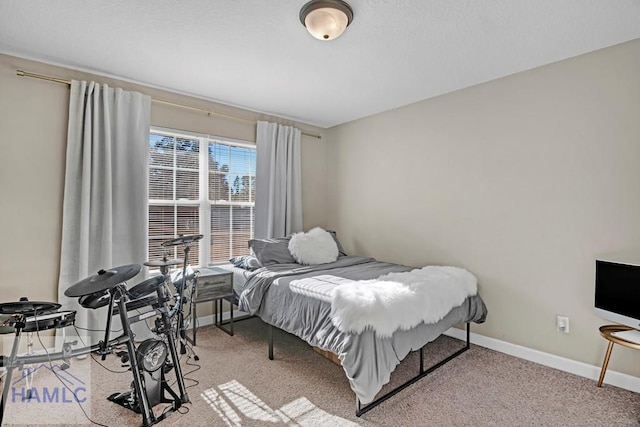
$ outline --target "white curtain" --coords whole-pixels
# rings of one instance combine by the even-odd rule
[[[302,230],[301,162],[300,157],[300,147],[301,131],[297,128],[262,121],[258,121],[257,126],[256,192],[255,211],[255,224],[254,237],[259,238],[281,237]]]
[[[106,309],[92,310],[80,307],[77,298],[67,298],[63,292],[73,284],[95,274],[100,270],[130,264],[143,264],[147,255],[148,149],[151,98],[140,93],[128,92],[92,82],[72,81],[70,99],[63,209],[63,223],[58,298],[64,309],[76,310],[76,326],[101,331],[88,334],[94,343],[103,338],[106,325]]]

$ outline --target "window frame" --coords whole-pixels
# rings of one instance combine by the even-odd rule
[[[228,200],[222,203],[215,200],[209,200],[209,147],[211,143],[219,143],[229,146],[251,149],[257,152],[255,142],[201,133],[156,126],[150,126],[150,134],[158,134],[176,138],[183,138],[193,140],[198,140],[199,145],[198,178],[198,200],[187,200],[151,199],[148,193],[147,198],[147,216],[151,206],[185,206],[192,207],[197,206],[199,217],[198,234],[203,234],[203,238],[198,243],[198,258],[201,264],[206,263],[206,265],[191,266],[196,267],[203,267],[224,264],[229,261],[212,262],[211,257],[211,220],[212,206],[216,204],[222,206],[236,206],[253,207],[253,213],[250,220],[250,230],[252,239],[255,225],[255,196],[253,202],[248,202]],[[147,217],[147,243],[149,239],[149,217]],[[233,236],[232,219],[230,216],[230,236]],[[149,172],[151,168],[150,163],[147,168],[147,179],[149,184]],[[180,170],[181,168],[156,167],[162,169]],[[150,257],[149,248],[147,246],[147,257]],[[230,250],[233,251],[233,244],[231,239]],[[255,179],[255,168],[253,176]]]

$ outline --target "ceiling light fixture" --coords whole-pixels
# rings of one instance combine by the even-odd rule
[[[340,0],[311,0],[301,8],[299,17],[301,22],[314,37],[321,40],[332,40],[340,36],[353,19],[353,11],[349,5],[344,1]]]

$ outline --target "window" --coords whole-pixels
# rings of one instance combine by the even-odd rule
[[[158,260],[164,256],[182,259],[184,255],[183,246],[162,247],[161,243],[182,235],[203,234],[197,249],[193,247],[189,253],[189,265],[202,266],[226,262],[232,257],[249,254],[248,241],[253,237],[254,225],[255,178],[256,153],[255,144],[169,130],[153,128],[150,133],[149,146],[149,218],[148,223],[149,239],[148,260]]]

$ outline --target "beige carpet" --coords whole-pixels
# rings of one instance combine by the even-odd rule
[[[274,426],[279,425],[308,426],[640,426],[640,395],[610,386],[597,388],[595,382],[476,346],[360,418],[355,416],[355,399],[341,368],[316,353],[305,343],[277,329],[274,335],[275,361],[267,360],[267,328],[258,318],[236,323],[236,335],[231,337],[214,327],[201,327],[195,352],[201,357],[199,362],[184,357],[182,361],[191,402],[158,424],[162,426]],[[106,370],[94,360],[74,361],[68,372],[80,376],[83,368],[89,369],[88,390],[78,395],[86,399],[85,408],[93,421],[108,426],[141,425],[142,416],[106,400],[107,395],[127,390],[132,380],[131,372],[112,373]],[[23,403],[17,395],[8,403],[5,425],[66,424],[89,424],[76,403],[65,402],[61,393],[55,404],[49,391],[49,401],[38,395],[40,401]],[[435,356],[461,345],[459,341],[442,336],[427,347],[427,354]],[[392,377],[393,383],[417,373],[417,355],[413,355],[400,365]],[[102,364],[114,371],[124,371],[118,358],[111,356]],[[159,415],[166,405],[161,403],[153,409]],[[48,375],[37,373],[36,380],[42,381]]]

